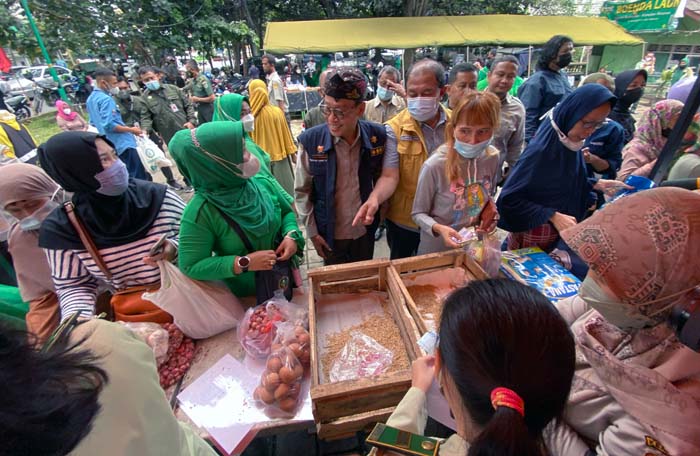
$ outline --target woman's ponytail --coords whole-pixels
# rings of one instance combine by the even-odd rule
[[[541,456],[545,454],[542,441],[540,436],[534,437],[527,427],[524,417],[514,410],[506,407],[499,407],[494,412],[492,417],[483,429],[471,443],[467,456]]]

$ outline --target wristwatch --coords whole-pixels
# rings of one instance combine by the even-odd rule
[[[250,258],[247,256],[239,256],[237,259],[237,264],[239,267],[242,273],[248,272],[249,264],[250,266]]]

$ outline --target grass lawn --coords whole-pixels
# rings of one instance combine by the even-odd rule
[[[28,129],[35,139],[38,145],[42,144],[52,136],[61,132],[60,128],[57,126],[55,118],[57,113],[53,112],[47,113],[34,117],[32,117],[23,121],[23,125]]]

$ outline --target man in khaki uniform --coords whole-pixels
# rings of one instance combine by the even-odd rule
[[[275,67],[275,57],[269,54],[265,54],[262,58],[262,67],[265,74],[268,85],[269,100],[271,105],[279,107],[285,114],[289,121],[288,106],[288,102],[286,94],[284,91],[284,84]]]
[[[207,77],[200,73],[197,63],[193,60],[189,60],[186,65],[187,76],[192,79],[191,92],[192,94],[189,98],[190,102],[195,104],[197,112],[199,125],[211,121],[213,116],[215,96],[212,89],[211,83]]]
[[[366,107],[364,117],[367,120],[379,123],[384,123],[393,118],[406,107],[405,98],[406,94],[405,90],[401,84],[401,75],[399,71],[392,66],[385,66],[379,73],[377,92],[377,96],[373,99],[365,103]]]
[[[177,131],[187,128],[194,129],[197,121],[194,109],[188,97],[179,89],[175,86],[161,83],[155,68],[147,66],[140,68],[139,73],[141,80],[146,87],[142,95],[141,129],[147,132],[155,131],[160,134],[167,145]]]

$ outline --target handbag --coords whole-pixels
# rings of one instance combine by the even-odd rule
[[[120,321],[166,323],[173,322],[172,316],[149,301],[142,298],[143,292],[151,292],[159,289],[159,285],[130,287],[113,293],[110,302],[115,320]],[[69,220],[78,234],[84,246],[101,272],[105,275],[107,280],[111,281],[112,275],[90,236],[75,212],[72,202],[66,202],[64,208]]]
[[[261,304],[272,298],[277,290],[282,290],[287,301],[291,301],[293,294],[293,285],[292,265],[291,260],[278,261],[278,260],[270,271],[255,271],[255,277],[256,295],[257,303]],[[219,209],[220,213],[229,226],[234,230],[241,239],[249,253],[255,252],[251,242],[242,229],[239,224]]]

